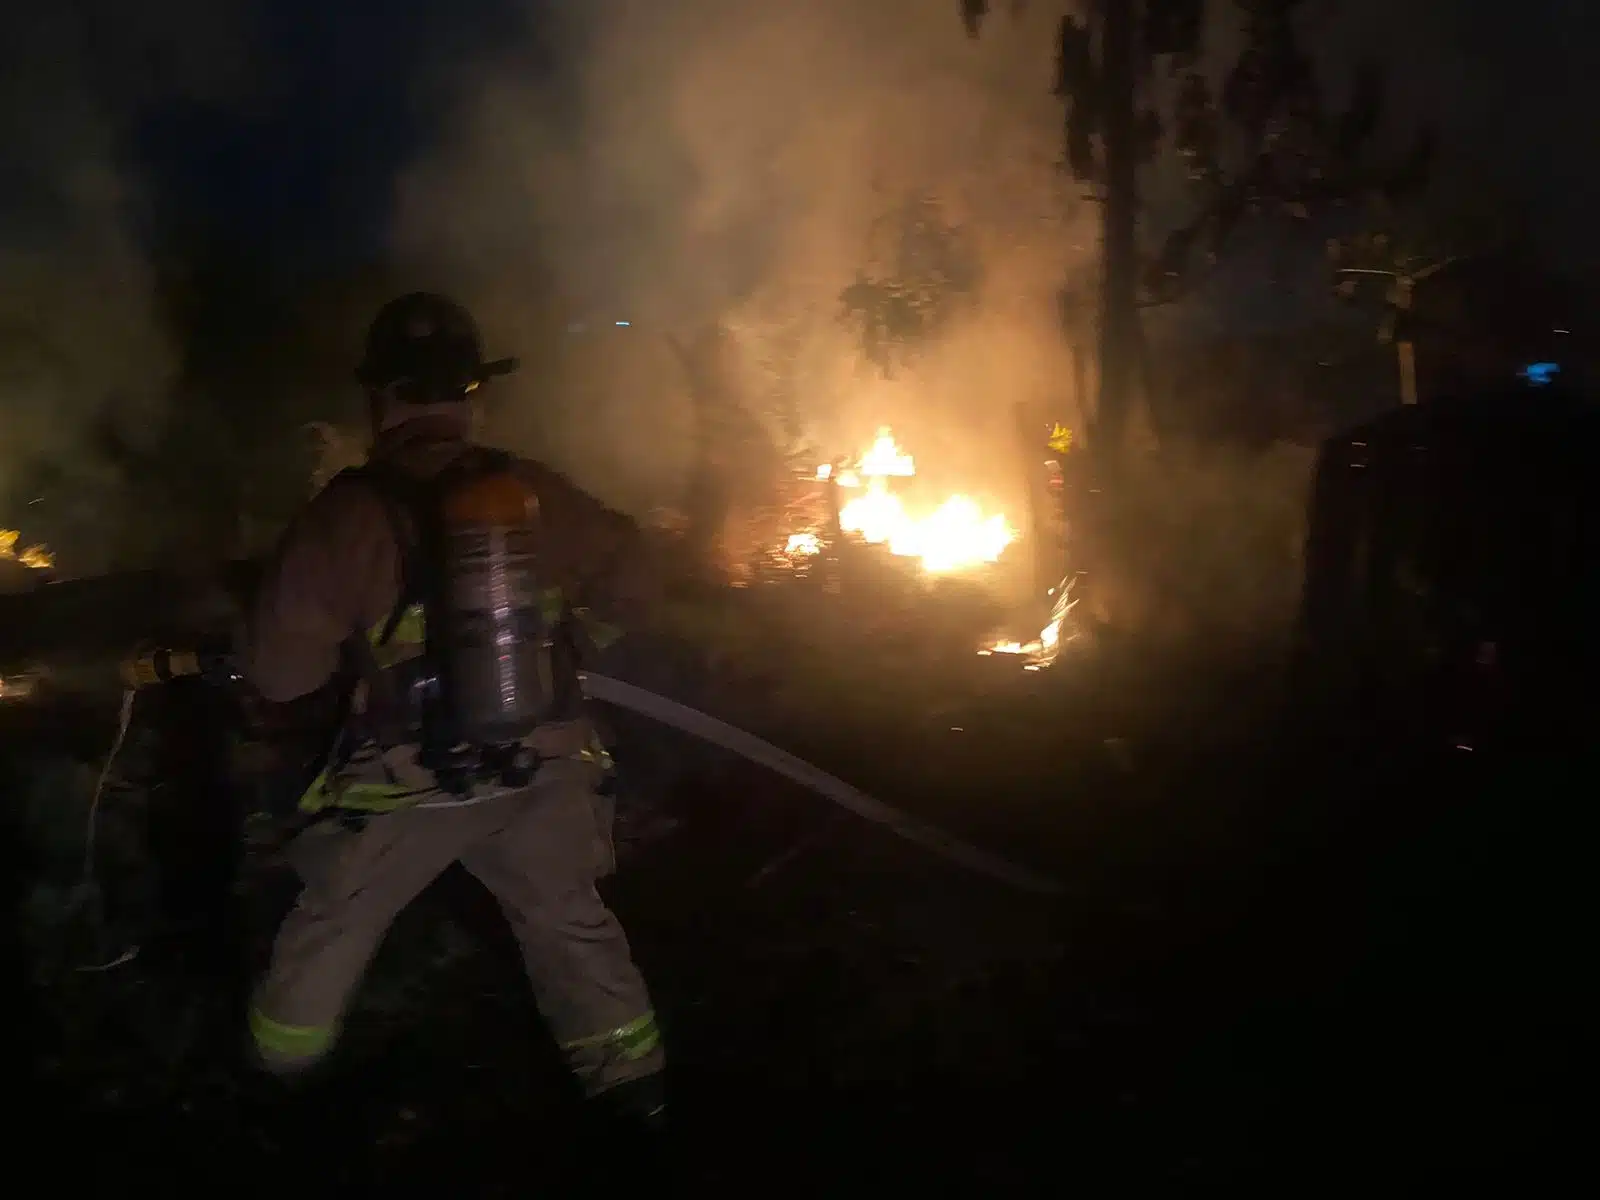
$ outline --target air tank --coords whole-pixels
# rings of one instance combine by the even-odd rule
[[[527,736],[549,709],[551,690],[549,662],[550,628],[542,612],[538,564],[538,497],[512,470],[502,469],[467,479],[447,492],[441,504],[443,551],[440,612],[429,620],[430,655],[438,669],[441,705],[454,742],[486,746],[504,746]]]

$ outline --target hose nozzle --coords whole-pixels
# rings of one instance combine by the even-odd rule
[[[143,651],[122,661],[119,668],[119,676],[128,688],[137,689],[162,684],[179,677],[199,675],[203,672],[199,656],[194,650],[174,650],[162,647]]]

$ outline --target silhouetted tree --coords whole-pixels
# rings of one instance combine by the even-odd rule
[[[1214,263],[1240,220],[1270,204],[1307,218],[1316,207],[1371,194],[1396,195],[1422,181],[1434,147],[1426,130],[1396,162],[1376,163],[1367,152],[1382,115],[1385,78],[1375,66],[1361,69],[1348,109],[1331,114],[1321,97],[1310,61],[1297,43],[1293,17],[1302,0],[1232,0],[1244,18],[1244,46],[1217,89],[1199,66],[1206,0],[1086,0],[1083,15],[1065,15],[1059,25],[1056,90],[1064,105],[1064,165],[1080,180],[1094,185],[1104,206],[1103,261],[1100,301],[1100,387],[1092,441],[1102,451],[1120,449],[1141,343],[1138,308],[1181,296]],[[1180,156],[1196,193],[1194,216],[1168,233],[1154,256],[1141,258],[1138,241],[1138,168],[1166,149]],[[960,15],[970,35],[977,36],[991,5],[983,0],[961,0]],[[1151,85],[1159,64],[1174,80],[1170,110],[1163,118]]]
[[[1337,296],[1353,303],[1378,302],[1377,332],[1379,344],[1395,346],[1401,403],[1416,403],[1420,397],[1416,357],[1419,328],[1430,323],[1418,320],[1417,306],[1442,286],[1448,295],[1442,298],[1447,307],[1459,289],[1444,282],[1447,271],[1452,282],[1481,273],[1455,270],[1456,265],[1480,259],[1499,264],[1522,263],[1513,292],[1525,294],[1521,284],[1537,275],[1524,263],[1526,227],[1518,207],[1491,187],[1453,188],[1447,197],[1434,197],[1430,203],[1399,207],[1380,197],[1370,205],[1361,229],[1351,236],[1328,241],[1327,250]],[[1440,331],[1434,327],[1430,340],[1438,347]]]
[[[975,293],[979,282],[979,261],[960,229],[948,220],[936,199],[916,195],[876,222],[870,236],[869,263],[840,294],[841,318],[855,335],[863,356],[887,375],[917,353]]]

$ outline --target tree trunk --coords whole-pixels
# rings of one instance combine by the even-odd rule
[[[1072,397],[1072,418],[1080,431],[1092,421],[1093,408],[1087,390],[1087,377],[1084,348],[1080,342],[1074,341],[1071,347]]]
[[[1402,277],[1397,284],[1397,307],[1400,311],[1399,324],[1401,328],[1401,335],[1397,342],[1397,353],[1400,397],[1402,405],[1415,405],[1418,401],[1415,347],[1405,327],[1413,302],[1413,283],[1411,279]]]
[[[722,457],[721,417],[730,405],[719,360],[720,332],[714,328],[703,331],[687,347],[673,338],[668,338],[682,365],[695,421],[694,455],[684,506],[687,523],[684,540],[689,553],[710,571],[722,567],[722,544],[731,506],[725,461]]]
[[[1100,339],[1099,389],[1092,448],[1097,457],[1117,457],[1122,453],[1128,407],[1136,368],[1138,345],[1136,214],[1137,210],[1137,151],[1134,114],[1138,16],[1136,0],[1103,0],[1100,103],[1104,144],[1105,182]]]
[[[1057,498],[1051,491],[1047,431],[1053,423],[1033,403],[1019,402],[1014,407],[1014,416],[1028,499],[1028,526],[1027,543],[1031,547],[1033,562],[1032,588],[1036,597],[1043,597],[1061,581],[1066,571],[1066,551]]]

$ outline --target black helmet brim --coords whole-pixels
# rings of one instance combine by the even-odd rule
[[[358,383],[371,390],[404,384],[410,392],[442,398],[458,397],[493,378],[511,373],[519,365],[515,357],[484,361],[477,325],[466,308],[437,293],[412,293],[386,304],[369,327],[364,358],[354,374]]]
[[[513,373],[520,367],[520,361],[515,357],[508,357],[482,363],[478,371],[476,382],[482,384],[493,378],[502,377]]]

